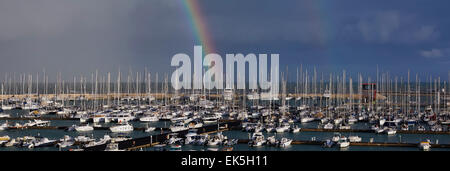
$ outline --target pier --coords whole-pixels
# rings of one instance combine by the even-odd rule
[[[419,144],[417,143],[404,143],[382,142],[350,142],[350,146],[363,146],[390,147],[418,147]],[[326,142],[324,141],[307,141],[297,140],[293,140],[291,144],[292,145],[322,145]],[[450,148],[450,144],[431,144],[431,147],[434,148]],[[251,140],[245,139],[240,139],[239,138],[238,143],[243,144],[249,144],[247,143]]]
[[[372,130],[368,129],[334,129],[312,128],[301,128],[299,132],[336,132],[369,133],[376,133]],[[446,135],[450,135],[450,131],[432,131],[426,130],[428,131],[408,130],[407,131],[401,130],[397,130],[396,133],[399,134],[413,134]],[[40,129],[47,130],[45,129],[65,130],[69,128],[69,126],[44,126],[22,127],[16,127],[12,126],[7,129]],[[231,123],[233,127],[229,127],[225,130],[242,130],[238,126],[241,124],[240,121],[228,120],[222,120],[220,124],[227,124]],[[14,118],[0,118],[0,120],[29,120],[34,119],[49,120],[53,120],[46,118]],[[206,129],[201,132],[199,130],[199,134],[208,134],[217,132],[217,130],[213,130],[209,129],[210,125],[203,127],[197,129]],[[109,130],[109,127],[97,127],[93,126],[94,130]],[[155,131],[169,131],[169,128],[156,127]],[[137,131],[143,131],[147,128],[143,127],[135,127],[134,130]],[[67,119],[52,119],[55,120],[72,120],[73,118]],[[187,131],[176,132],[179,133],[186,133]],[[217,128],[217,125],[213,125],[214,128]],[[212,132],[206,132],[210,130]]]
[[[140,149],[141,148],[150,147],[154,145],[162,143],[167,140],[167,136],[173,132],[167,132],[169,133],[164,133],[145,137],[130,139],[131,140],[122,141],[118,142],[119,149],[132,150]],[[240,121],[230,121],[226,122],[220,122],[219,125],[219,130],[217,124],[209,125],[198,128],[198,134],[207,134],[214,133],[218,131],[225,131],[229,129],[240,125]],[[83,149],[86,151],[101,151],[105,150],[107,144],[103,144],[102,145],[87,147]],[[189,130],[185,130],[183,131],[175,132],[177,133],[179,137],[184,138],[188,131]]]
[[[37,126],[25,127],[27,126],[22,127],[18,127],[12,126],[13,127],[8,127],[8,129],[34,129],[51,130],[66,130],[70,127],[68,126]],[[111,128],[107,127],[93,127],[95,131],[96,130],[108,130]],[[170,129],[168,128],[156,128],[155,131],[164,130],[162,131],[167,131]],[[134,128],[134,131],[143,131],[147,128]]]
[[[126,150],[137,150],[143,148],[151,147],[155,145],[164,143],[166,141],[169,134],[174,132],[167,132],[159,134],[145,137],[131,139],[129,140],[118,142],[119,149]],[[198,128],[198,134],[210,134],[215,133],[219,131],[240,130],[240,121],[226,121],[219,124],[220,130],[217,125],[209,125]],[[399,147],[418,147],[418,143],[388,142],[351,142],[349,146],[358,146]],[[368,132],[373,133],[373,130],[365,130],[351,129],[347,130],[327,129],[317,129],[305,128],[300,130],[300,132]],[[326,141],[313,141],[293,140],[292,145],[323,145]],[[450,132],[442,132],[420,131],[398,131],[398,133],[403,134],[450,134]],[[103,151],[106,147],[106,143],[101,145],[93,146],[84,148],[85,151]],[[450,148],[450,144],[431,144],[431,148]],[[176,132],[180,138],[184,138],[188,131],[188,130]],[[238,142],[240,144],[248,144],[249,139],[239,139]],[[95,128],[98,129],[103,129],[101,128]]]
[[[370,133],[374,133],[374,131],[369,129],[331,129],[313,128],[304,128],[300,129],[300,132],[359,132]],[[450,131],[425,131],[411,130],[405,131],[401,130],[397,130],[397,134],[443,134],[450,135]]]
[[[28,117],[7,117],[3,118],[0,118],[0,120],[68,120],[79,121],[79,118],[62,117],[32,117],[34,118]]]

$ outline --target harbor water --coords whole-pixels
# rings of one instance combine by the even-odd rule
[[[148,133],[138,129],[128,133],[111,133],[110,130],[95,130],[87,132],[68,131],[61,129],[9,129],[0,131],[0,136],[8,135],[12,139],[17,137],[32,136],[39,136],[46,137],[52,140],[59,140],[65,135],[72,137],[76,137],[82,135],[98,139],[106,135],[117,136],[119,135],[134,138],[136,138],[159,134],[163,132],[162,130],[157,130]],[[372,146],[351,146],[347,148],[340,149],[339,147],[325,148],[319,145],[291,145],[285,148],[264,146],[258,147],[251,147],[247,144],[237,144],[233,146],[233,150],[238,151],[343,151],[419,151],[420,149],[416,147],[394,147]],[[404,134],[398,133],[394,135],[378,134],[370,132],[340,132],[344,136],[358,136],[362,138],[362,142],[368,142],[372,139],[373,142],[382,143],[418,143],[427,139],[433,143],[446,144],[450,144],[450,136],[446,134]],[[338,132],[311,132],[301,131],[297,133],[286,132],[284,133],[272,133],[262,132],[265,137],[273,136],[277,139],[284,137],[295,140],[308,141],[315,140],[320,141],[324,141],[333,137]],[[48,151],[69,150],[67,149],[60,149],[56,147],[43,147],[30,149],[25,147],[16,147],[0,147],[0,151]],[[144,128],[148,126],[160,128],[169,128],[171,121],[161,121],[144,123],[137,121],[129,122],[136,128]],[[222,133],[230,139],[249,139],[252,133],[239,130],[229,130]],[[50,126],[68,127],[81,124],[79,120],[51,120]],[[190,150],[201,151],[209,149],[215,146],[206,146],[182,145],[182,151],[192,151]],[[294,123],[301,128],[319,128],[319,120],[307,123]],[[21,110],[16,109],[3,112],[11,115],[11,117],[19,117],[28,113],[28,110]],[[370,124],[366,122],[358,122],[350,126],[353,129],[369,129]],[[8,120],[9,123],[17,123],[24,124],[30,120]],[[450,148],[432,148],[431,151],[450,151]],[[115,124],[113,123],[101,123],[95,126],[108,127]],[[143,151],[154,151],[155,147],[142,148]],[[2,120],[0,123],[6,122],[6,120]],[[48,117],[58,117],[54,115]]]

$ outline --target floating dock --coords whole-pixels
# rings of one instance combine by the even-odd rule
[[[313,128],[302,128],[301,127],[300,132],[355,132],[372,133],[376,133],[372,130],[368,129],[331,129]],[[396,130],[397,134],[439,134],[450,135],[450,131],[426,131],[410,130],[406,131],[400,130]]]
[[[26,126],[20,127],[10,126],[12,127],[8,127],[8,129],[34,129],[51,130],[66,130],[70,127],[66,126]],[[109,127],[93,127],[95,131],[96,130],[109,130]],[[166,131],[170,129],[168,128],[156,128],[155,131],[157,131],[161,130]],[[134,128],[134,131],[143,131],[147,128]]]
[[[364,146],[391,147],[418,147],[419,143],[403,143],[383,142],[350,142],[350,146]],[[293,140],[291,144],[292,145],[322,145],[326,142],[324,141],[307,141],[297,140]],[[432,148],[450,148],[450,144],[430,144]],[[241,139],[237,141],[239,142],[237,143],[244,144],[248,144],[249,140],[247,139]]]
[[[79,118],[60,117],[37,117],[33,118],[23,117],[3,117],[5,118],[0,118],[0,120],[70,120],[79,121]]]
[[[312,128],[302,128],[301,127],[300,132],[338,132],[369,133],[376,133],[372,130],[368,129],[334,129]],[[397,134],[424,134],[445,135],[450,135],[450,131],[426,131],[410,130],[406,131],[402,130],[397,130]],[[68,126],[42,126],[40,127],[7,127],[10,129],[64,129],[62,130],[67,129],[70,127]],[[231,123],[236,124],[236,121],[240,126],[240,121],[228,120],[223,120],[219,122],[226,123]],[[109,127],[95,127],[94,125],[94,130],[109,130]],[[170,129],[168,128],[156,127],[155,131],[159,131],[161,130],[166,131]],[[229,128],[229,130],[241,130],[241,128],[239,127],[234,126],[233,128]],[[135,131],[143,131],[147,128],[141,127],[143,128],[134,128]],[[6,119],[2,118],[2,119],[7,120],[20,120],[18,119],[12,118]],[[41,120],[50,120],[52,119],[42,118],[38,118]],[[55,119],[53,120],[57,120],[59,119]]]
[[[144,137],[131,139],[129,140],[118,142],[118,145],[119,149],[134,150],[142,148],[149,147],[153,145],[162,143],[166,141],[169,133],[170,134],[173,132],[169,132],[167,133],[166,133],[155,135]],[[195,128],[198,130],[197,134],[213,133],[218,131],[225,131],[229,129],[229,128],[236,127],[240,125],[240,121],[230,121],[226,122],[220,122],[219,125],[219,130],[217,124],[209,125],[198,128]],[[101,145],[83,148],[86,151],[104,151],[106,147],[106,143]],[[179,137],[184,138],[185,136],[188,132],[188,130],[176,132],[177,133]]]

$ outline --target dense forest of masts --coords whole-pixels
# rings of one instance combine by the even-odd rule
[[[296,69],[296,77],[289,79],[287,67],[285,73],[281,72],[281,96],[284,97],[290,96],[295,98],[297,104],[333,104],[337,105],[344,104],[370,103],[384,101],[383,105],[396,104],[405,104],[409,108],[415,107],[419,109],[421,105],[433,105],[437,111],[442,105],[447,106],[450,100],[448,93],[450,89],[449,81],[450,79],[450,71],[447,78],[442,78],[438,76],[427,75],[422,73],[412,73],[408,71],[406,76],[400,76],[392,74],[389,72],[381,72],[377,69],[375,78],[360,73],[354,74],[350,74],[344,70],[340,73],[318,73],[316,68],[308,70],[302,67]],[[119,70],[113,77],[110,72],[104,73],[94,72],[88,75],[73,76],[71,79],[63,78],[60,72],[53,75],[56,81],[49,82],[49,74],[44,71],[32,74],[28,73],[3,73],[4,77],[1,81],[1,92],[2,98],[21,95],[32,97],[43,95],[64,95],[71,94],[96,96],[105,95],[118,97],[123,94],[137,96],[143,98],[149,98],[155,94],[181,94],[188,95],[192,93],[204,93],[220,95],[225,90],[201,90],[197,91],[187,90],[173,91],[170,85],[169,78],[169,74],[150,73],[146,68],[143,72],[134,72],[130,69],[129,71],[124,73]],[[361,96],[366,91],[376,91],[380,98],[369,98],[369,101],[364,101]],[[375,89],[363,90],[363,83],[376,83]],[[330,94],[333,98],[333,101],[323,102],[321,98],[314,97],[322,97],[326,94]],[[297,103],[298,97],[308,97]],[[236,90],[233,92],[238,93],[243,91]]]

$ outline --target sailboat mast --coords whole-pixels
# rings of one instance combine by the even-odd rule
[[[111,75],[109,71],[108,73],[107,76],[107,106],[110,106],[110,89],[111,91],[110,87],[111,85],[110,83],[111,79]]]

